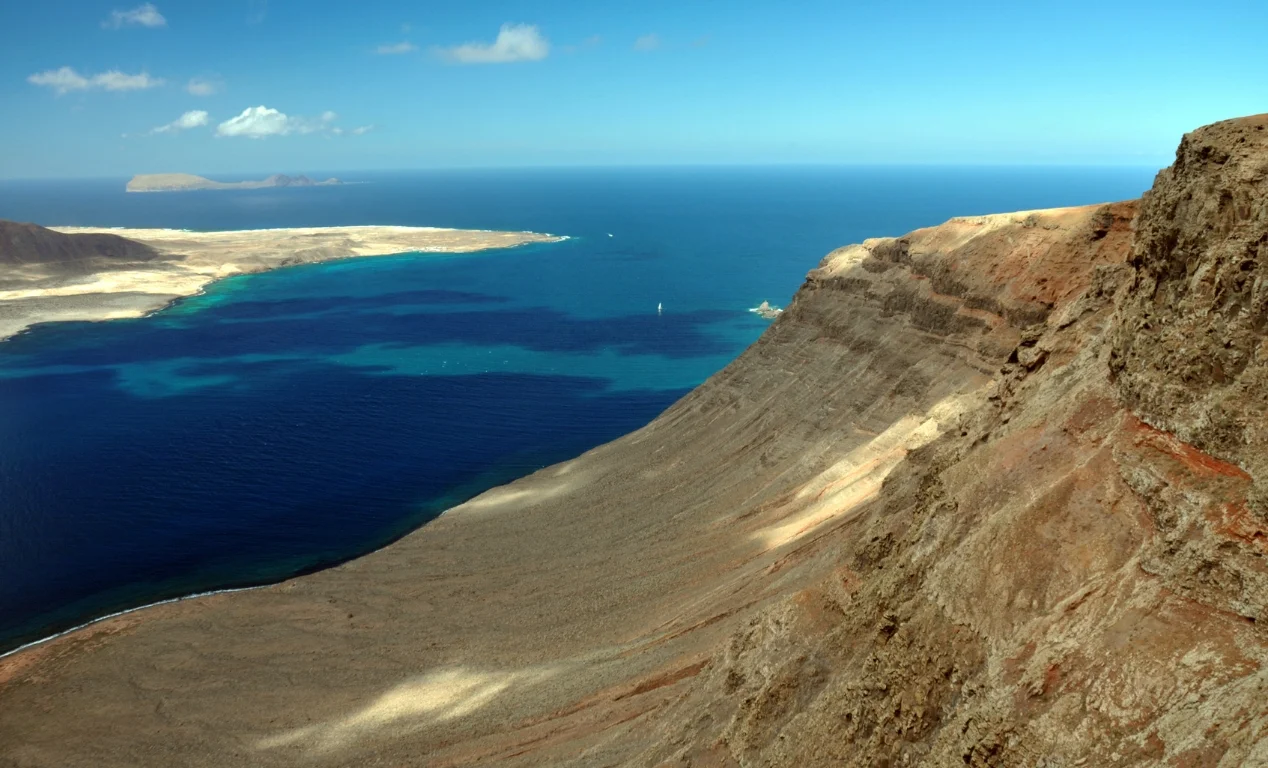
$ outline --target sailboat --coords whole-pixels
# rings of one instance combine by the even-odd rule
[[[663,304],[658,302],[657,311],[659,316],[663,311]]]

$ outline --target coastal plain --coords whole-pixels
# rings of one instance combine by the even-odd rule
[[[356,257],[408,253],[462,253],[557,241],[559,237],[534,233],[395,226],[358,226],[202,232],[184,230],[71,227],[46,228],[4,222],[0,234],[0,258],[37,240],[48,258],[3,261],[5,268],[0,277],[0,340],[37,323],[70,320],[90,321],[144,316],[183,296],[194,295],[216,279],[296,265]],[[83,253],[85,237],[110,238],[141,246],[106,255]]]

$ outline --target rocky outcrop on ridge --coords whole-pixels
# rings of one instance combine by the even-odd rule
[[[1161,172],[1157,185],[1145,196],[1131,260],[1135,270],[1114,337],[1111,370],[1124,401],[1144,420],[1250,472],[1256,480],[1251,500],[1257,519],[1268,520],[1268,348],[1264,347],[1268,326],[1268,150],[1268,114],[1214,125],[1184,137],[1173,166]]]
[[[220,765],[1075,766],[1232,766],[1268,764],[1268,632],[1260,618],[1264,596],[1262,359],[1267,350],[1258,256],[1265,219],[1266,118],[1246,118],[1193,132],[1143,202],[977,217],[840,249],[826,257],[772,327],[740,358],[639,432],[467,502],[395,545],[344,566],[265,589],[187,601],[113,619],[0,661],[0,760],[19,765]]]

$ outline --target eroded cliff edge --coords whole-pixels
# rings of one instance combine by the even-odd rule
[[[466,503],[393,546],[342,567],[260,590],[189,601],[116,618],[0,662],[0,757],[18,765],[487,765],[1243,765],[1268,760],[1263,574],[1264,520],[1256,494],[1262,435],[1263,310],[1258,297],[1268,142],[1259,117],[1194,132],[1139,208],[1136,203],[972,218],[839,250],[826,258],[773,327],[738,360],[641,431]],[[1222,346],[1213,322],[1242,334],[1213,356],[1180,352],[1175,343]]]
[[[724,764],[1050,766],[1091,765],[1268,766],[1268,636],[1263,626],[1268,593],[1264,556],[1268,541],[1264,504],[1268,295],[1260,249],[1268,242],[1268,115],[1211,125],[1184,137],[1176,158],[1142,200],[1127,263],[1098,267],[1085,291],[1025,330],[987,403],[894,469],[879,497],[841,531],[833,576],[751,620],[676,708],[692,725],[671,729],[650,755]]]

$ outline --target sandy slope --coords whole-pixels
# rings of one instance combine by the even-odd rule
[[[664,705],[758,609],[832,570],[828,534],[878,493],[885,475],[913,448],[927,443],[987,395],[993,377],[1020,337],[1006,316],[1028,317],[1086,283],[1095,263],[1124,257],[1126,209],[1089,208],[958,220],[915,234],[912,249],[933,248],[930,264],[957,263],[949,269],[982,294],[972,302],[899,262],[876,267],[887,240],[844,249],[828,257],[778,322],[743,356],[644,430],[458,507],[394,546],[348,565],[271,588],[165,606],[112,620],[8,660],[0,703],[0,734],[26,742],[13,754],[66,765],[72,756],[154,754],[156,762],[215,765],[242,754],[255,764],[284,765],[303,759],[329,765],[380,754],[384,764],[427,753],[430,765],[500,759],[549,763],[596,754],[627,758],[646,717]],[[1090,253],[1081,247],[1094,220],[1107,214],[1118,230]],[[76,746],[57,734],[61,717],[75,716],[84,742]],[[1015,288],[1036,275],[1046,276],[1048,287],[1037,293]],[[1033,253],[1057,252],[1049,263],[1034,264]],[[38,699],[51,713],[25,716]]]
[[[8,269],[0,277],[0,340],[32,324],[56,320],[95,320],[140,316],[160,308],[176,298],[197,293],[210,282],[230,275],[262,271],[290,265],[359,256],[416,252],[458,253],[552,241],[558,238],[532,233],[384,226],[355,226],[210,232],[161,229],[110,229],[62,227],[52,229],[66,234],[110,233],[148,245],[162,253],[162,259],[127,264],[99,262],[94,269],[71,275],[39,265]]]

